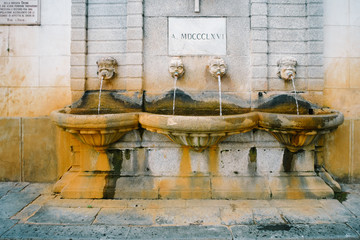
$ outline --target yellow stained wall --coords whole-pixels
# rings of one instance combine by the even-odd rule
[[[59,1],[47,0],[41,0],[41,26],[0,26],[0,117],[33,117],[46,116],[53,110],[58,109],[71,102],[70,79],[70,52],[71,30],[71,0],[63,0]]]
[[[324,164],[327,170],[331,172],[334,176],[342,180],[352,182],[360,181],[360,0],[324,0],[324,65],[325,75],[324,98],[324,104],[343,113],[345,117],[345,123],[326,138],[326,145],[324,159]]]

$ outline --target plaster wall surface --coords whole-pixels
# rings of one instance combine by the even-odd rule
[[[5,117],[15,117],[24,116],[29,117],[46,116],[53,110],[60,108],[70,103],[70,37],[71,15],[71,1],[67,0],[59,1],[41,0],[41,26],[0,26],[0,93],[1,99],[0,116]]]

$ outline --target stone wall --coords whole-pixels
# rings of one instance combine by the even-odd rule
[[[70,149],[71,136],[63,132],[55,127],[48,117],[14,117],[10,118],[0,118],[0,128],[1,132],[0,143],[0,181],[17,181],[40,182],[49,182],[57,180],[63,173],[67,171],[70,166],[71,156],[71,147]]]
[[[345,115],[345,122],[338,130],[329,136],[327,144],[325,159],[325,165],[327,169],[341,180],[351,182],[360,181],[360,154],[359,150],[360,138],[360,44],[360,2],[356,0],[346,0],[342,1],[330,0],[324,1],[324,57],[325,65],[324,104],[340,111]]]
[[[70,36],[71,14],[70,10],[71,4],[70,0],[57,1],[47,0],[41,0],[41,26],[0,26],[0,104],[0,117],[34,117],[47,115],[52,111],[70,103],[71,101],[69,76],[70,72],[69,66],[70,62]]]
[[[139,0],[90,0],[86,1],[80,0],[72,0],[71,69],[71,79],[72,101],[79,99],[83,94],[85,90],[100,89],[100,84],[97,74],[97,68],[96,61],[102,57],[107,56],[113,56],[117,61],[118,64],[116,78],[109,82],[104,82],[103,89],[112,89],[134,91],[138,91],[142,89],[142,77],[143,71],[142,66],[143,62],[142,58],[143,44],[143,3]]]

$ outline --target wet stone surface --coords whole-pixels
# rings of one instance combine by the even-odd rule
[[[98,208],[72,208],[50,207],[43,207],[32,217],[27,221],[30,223],[41,223],[64,224],[91,224],[94,220],[96,215],[100,209]]]
[[[4,194],[0,199],[0,239],[235,239],[360,239],[360,219],[358,213],[360,198],[356,187],[354,194],[350,191],[347,198],[342,203],[334,199],[274,200],[137,200],[124,200],[63,199],[48,192],[49,185],[23,183],[19,184],[0,183],[0,188]]]

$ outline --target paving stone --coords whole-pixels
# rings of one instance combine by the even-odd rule
[[[349,194],[347,200],[341,203],[354,214],[358,217],[360,217],[360,195],[354,194]]]
[[[284,220],[281,217],[279,212],[277,208],[254,208],[253,210],[253,214],[255,223],[259,225],[272,224],[285,224]]]
[[[131,201],[126,200],[122,200],[104,199],[94,199],[93,201],[88,204],[88,206],[103,208],[125,208],[128,206],[128,202],[133,202]]]
[[[325,239],[358,239],[357,234],[344,224],[319,224],[309,225],[303,224],[295,225],[280,224],[276,225],[263,225],[241,226],[235,226],[231,228],[234,238],[234,240],[257,239]]]
[[[304,232],[304,238],[307,239],[322,239],[326,240],[335,239],[359,239],[359,236],[349,227],[344,224],[340,223],[335,223],[333,224],[317,224],[309,225],[307,231]]]
[[[187,200],[176,199],[172,199],[164,200],[158,199],[160,200],[136,200],[128,201],[129,205],[129,207],[133,207],[140,208],[140,207],[149,209],[168,208],[178,208],[185,207],[187,203]]]
[[[67,207],[81,207],[85,208],[91,206],[91,205],[93,201],[92,199],[61,199],[58,195],[57,197],[50,201],[48,201],[44,204],[47,206]]]
[[[358,218],[354,218],[356,219],[351,219],[348,223],[347,221],[347,225],[349,225],[353,230],[357,232],[358,235],[360,235],[360,219]]]
[[[302,208],[280,208],[279,210],[286,221],[292,224],[302,223],[303,224],[312,224],[329,223],[333,222],[332,220],[327,214],[325,210],[321,208],[313,208],[309,207],[305,208],[306,207]]]
[[[26,186],[26,187],[21,190],[21,192],[30,193],[37,193],[44,194],[48,193],[48,194],[52,193],[52,190],[53,184],[45,183],[33,183]]]
[[[0,236],[2,235],[7,231],[14,225],[18,222],[17,220],[5,219],[0,219]]]
[[[113,226],[101,226],[97,225],[87,226],[79,226],[57,225],[38,225],[18,224],[0,238],[5,239],[125,239],[129,231],[129,227]]]
[[[226,227],[220,226],[195,226],[178,226],[156,227],[137,227],[131,228],[127,239],[153,239],[151,240],[158,239],[198,239],[196,240],[205,239],[232,239],[231,233]]]
[[[283,199],[281,200],[273,200],[269,201],[269,204],[274,207],[283,208],[296,208],[305,207],[305,208],[310,206],[311,207],[319,207],[319,208],[323,206],[319,200],[311,199],[292,200]]]
[[[229,227],[229,225],[248,224],[246,225],[254,224],[253,213],[251,208],[234,208],[230,209],[222,209],[221,214],[221,224],[228,225]]]
[[[0,198],[7,194],[11,189],[15,187],[17,183],[15,182],[1,182],[0,185]]]
[[[221,225],[220,216],[220,211],[219,207],[188,207],[186,208],[173,208],[157,209],[153,209],[154,214],[156,223],[160,225],[172,224],[177,226],[188,225]]]
[[[13,215],[12,219],[18,219],[22,221],[25,221],[36,212],[41,208],[41,206],[36,204],[31,204],[27,206],[24,209],[19,212],[14,216]]]
[[[22,190],[31,183],[25,182],[17,182],[15,186],[13,186],[15,187],[11,189],[10,192],[18,192]]]
[[[347,209],[337,200],[333,199],[328,199],[330,200],[321,200],[323,207],[322,207],[330,217],[331,217],[334,222],[347,222],[353,218],[355,218],[355,216]]]
[[[153,223],[153,218],[152,213],[142,208],[140,209],[125,209],[107,208],[103,208],[99,213],[96,218],[94,224],[120,225],[152,225]]]
[[[263,226],[259,225],[244,226],[246,225],[239,226],[235,226],[231,227],[232,234],[234,240],[242,240],[265,239],[303,239],[303,232],[305,231],[302,229],[308,226],[304,225],[299,227],[290,225],[283,224],[281,225],[267,225]]]
[[[27,193],[15,192],[13,193],[9,193],[0,199],[0,218],[8,218],[14,215],[30,203],[40,195],[36,193],[29,194]]]
[[[40,209],[36,214],[28,219],[28,222],[33,223],[61,224],[91,224],[95,218],[96,215],[100,209],[98,208],[73,208],[53,207],[49,207],[45,206]]]

